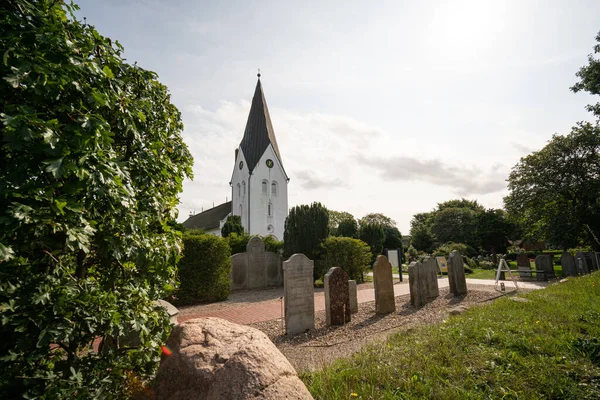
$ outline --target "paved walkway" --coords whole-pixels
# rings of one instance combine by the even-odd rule
[[[248,324],[282,318],[283,314],[283,298],[278,300],[268,301],[253,305],[182,316],[179,316],[178,322],[183,322],[194,318],[205,317],[216,317],[240,324]],[[358,303],[365,303],[375,300],[374,289],[369,288],[357,291]],[[407,276],[403,281],[405,282],[394,284],[394,293],[396,297],[410,294]],[[526,289],[541,289],[548,286],[548,282],[518,282],[519,288]],[[324,292],[315,293],[314,299],[315,305],[315,311],[321,311],[325,309]],[[471,279],[466,279],[467,285],[480,285],[495,286],[495,280]],[[437,280],[440,288],[449,287],[448,278],[442,278]],[[508,291],[513,290],[514,284],[509,281],[504,281]]]

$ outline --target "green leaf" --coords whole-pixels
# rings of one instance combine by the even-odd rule
[[[104,66],[102,70],[108,78],[114,78],[114,75],[112,71],[108,66]]]
[[[4,246],[1,242],[0,245],[0,262],[7,261],[13,258],[14,258],[14,252],[10,246]]]
[[[63,162],[63,158],[59,158],[51,161],[46,161],[43,163],[47,165],[47,166],[45,170],[48,172],[52,173],[52,174],[55,178],[59,178],[61,174],[60,170]]]

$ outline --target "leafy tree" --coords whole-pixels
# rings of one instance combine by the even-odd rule
[[[403,245],[402,242],[402,236],[400,232],[396,227],[388,226],[383,226],[384,234],[384,240],[383,247],[390,249],[401,249]]]
[[[600,59],[595,58],[591,53],[588,57],[588,65],[582,67],[575,75],[581,80],[571,87],[571,90],[576,93],[580,91],[585,91],[592,95],[600,95]],[[595,104],[586,106],[587,110],[594,114],[600,120],[600,102]],[[595,38],[597,43],[593,48],[595,54],[600,54],[600,31]]]
[[[374,261],[376,257],[382,253],[384,240],[385,240],[385,234],[383,229],[381,225],[374,223],[366,223],[360,226],[359,235],[360,240],[364,241],[369,245],[372,255],[372,261]]]
[[[476,240],[480,248],[488,252],[497,253],[504,253],[509,245],[509,239],[512,238],[517,230],[516,224],[509,221],[505,211],[500,209],[489,209],[477,215],[476,228]]]
[[[353,218],[349,219],[341,220],[337,228],[336,234],[335,236],[355,238],[359,237],[358,236],[358,226],[357,221]]]
[[[431,227],[434,214],[432,211],[428,213],[419,213],[414,215],[410,222],[411,228],[410,233],[412,246],[417,250],[422,251],[429,252],[433,249],[435,238],[431,231]]]
[[[359,220],[359,225],[361,226],[367,224],[377,224],[383,227],[386,226],[395,227],[397,222],[381,213],[369,213]]]
[[[475,233],[477,217],[477,213],[469,208],[445,208],[437,211],[434,216],[431,230],[437,241],[443,243],[452,241],[453,242],[466,243],[471,245],[475,244]]]
[[[476,201],[478,200],[468,200],[463,198],[461,199],[455,199],[444,202],[438,204],[437,211],[442,211],[448,208],[458,208],[462,209],[464,208],[472,210],[476,213],[482,213],[486,209]]]
[[[368,270],[372,255],[368,244],[360,240],[347,237],[328,237],[321,245],[322,263],[323,271],[327,271],[332,267],[340,267],[348,274],[349,278],[360,282],[364,282],[364,273]]]
[[[337,231],[339,226],[342,221],[354,220],[355,219],[353,215],[349,213],[344,211],[341,212],[337,211],[329,210],[329,231],[332,236],[342,236]]]
[[[166,87],[157,81],[157,74],[123,62],[121,45],[101,35],[91,26],[76,20],[72,12],[76,6],[48,0],[14,0],[0,2],[0,46],[4,51],[0,69],[0,228],[0,298],[2,321],[0,328],[0,398],[100,398],[125,396],[127,376],[151,377],[160,359],[160,347],[170,332],[169,316],[152,302],[172,291],[182,235],[168,224],[176,217],[176,207],[184,178],[191,175],[192,158],[180,135],[182,127],[179,111],[172,105]],[[101,353],[89,352],[97,338],[117,337],[130,332],[139,343],[128,348],[113,348]]]
[[[600,251],[600,245],[596,239],[600,234],[600,203],[598,195],[600,191],[600,128],[597,124],[585,123],[578,123],[567,136],[555,135],[544,148],[525,157],[513,168],[508,180],[509,195],[504,199],[506,207],[513,220],[518,221],[526,230],[527,239],[546,240],[564,249],[575,247],[584,242],[592,245]]]
[[[292,208],[285,222],[284,231],[284,256],[288,257],[296,253],[302,253],[310,259],[315,261],[319,259],[319,244],[329,236],[329,214],[327,209],[320,203],[315,202],[310,205],[301,205]],[[319,269],[315,264],[314,276],[316,280],[320,275]]]
[[[241,219],[241,216],[237,215],[229,215],[226,221],[221,229],[221,233],[222,237],[228,237],[231,233],[235,233],[239,235],[244,235],[244,230]]]
[[[571,133],[565,136],[555,135],[544,148],[525,157],[514,167],[509,177],[509,194],[504,200],[510,216],[524,227],[527,238],[544,239],[565,249],[587,243],[592,245],[596,251],[600,250],[600,174],[600,103],[586,106],[588,110],[597,118],[595,123],[579,122],[571,129]],[[585,91],[593,95],[600,95],[600,60],[591,54],[588,59],[588,65],[582,67],[576,75],[581,79],[570,89],[575,92]],[[594,54],[600,54],[600,32],[596,37],[597,43],[594,47]]]

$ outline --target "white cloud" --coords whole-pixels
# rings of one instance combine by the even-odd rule
[[[454,197],[484,196],[495,204],[501,202],[500,192],[507,187],[505,181],[509,169],[501,164],[491,164],[487,167],[467,164],[468,159],[458,159],[456,165],[410,155],[416,144],[414,135],[392,135],[379,127],[370,125],[349,117],[315,113],[303,113],[271,107],[270,112],[284,165],[290,177],[289,196],[290,206],[320,201],[331,209],[348,211],[359,217],[371,212],[383,212],[398,221],[401,230],[408,231],[408,223],[414,213],[428,210],[438,202]],[[242,138],[250,106],[248,101],[229,102],[224,100],[215,111],[210,111],[196,105],[184,108],[185,139],[195,159],[193,182],[185,181],[180,208],[180,220],[184,220],[190,211],[198,212],[231,198],[230,179],[234,161],[234,151]]]
[[[420,159],[408,156],[403,156],[388,158],[367,158],[360,155],[356,156],[362,164],[374,168],[385,181],[420,181],[440,186],[447,186],[458,195],[463,196],[479,194],[488,194],[500,191],[506,188],[505,180],[508,175],[508,169],[501,164],[492,165],[487,171],[477,166],[465,166],[463,160],[457,160],[459,165],[448,165],[440,160],[434,160]]]

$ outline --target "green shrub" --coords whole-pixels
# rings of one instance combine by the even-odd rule
[[[364,242],[360,240],[346,237],[328,237],[321,245],[321,263],[320,268],[322,273],[327,271],[332,267],[340,267],[348,274],[349,278],[360,282],[364,282],[364,273],[368,270],[371,259],[371,254],[369,246]]]
[[[230,278],[231,264],[230,260],[231,252],[226,239],[209,234],[202,235],[185,235],[183,256],[178,265],[178,277],[180,284],[175,296],[176,305],[221,301],[227,299],[230,292]]]
[[[251,236],[245,233],[241,234],[231,233],[226,239],[229,246],[231,254],[242,253],[246,251],[246,247],[251,237]]]
[[[472,247],[466,244],[462,243],[447,242],[439,247],[433,251],[433,256],[441,256],[448,257],[451,252],[457,249],[463,256],[474,257],[478,255],[478,252]]]
[[[278,254],[283,254],[284,243],[285,242],[276,240],[273,236],[267,236],[261,238],[265,246],[265,251],[272,252]]]
[[[222,237],[228,237],[232,233],[236,233],[241,236],[244,232],[244,230],[241,219],[241,216],[237,215],[229,215],[226,221],[221,229],[221,233]]]
[[[418,256],[418,252],[411,244],[407,249],[405,255],[406,253],[407,260],[407,264],[416,260]]]

